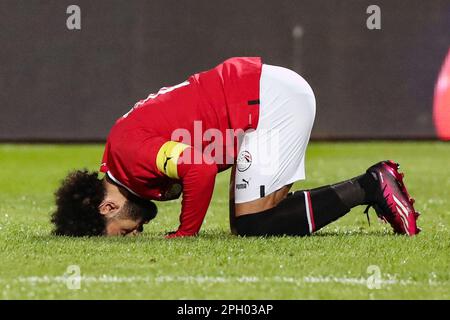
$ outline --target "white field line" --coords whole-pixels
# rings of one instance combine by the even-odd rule
[[[81,276],[77,279],[86,284],[93,283],[129,283],[150,284],[173,283],[202,284],[209,284],[221,283],[225,284],[240,283],[282,283],[298,285],[311,284],[325,284],[330,283],[350,285],[358,285],[367,286],[367,279],[365,278],[326,276],[308,276],[301,278],[276,276],[272,277],[255,277],[251,276],[231,277],[192,276],[160,276],[156,277],[144,276],[137,276],[123,277],[117,276],[104,275],[100,276]],[[70,279],[65,276],[29,276],[27,277],[20,277],[9,280],[0,278],[0,283],[25,283],[33,285],[42,284],[65,283]],[[406,286],[417,285],[440,286],[449,285],[449,282],[440,282],[430,278],[428,281],[421,282],[403,279],[398,279],[389,275],[389,277],[380,279],[378,283],[383,286],[395,285]],[[75,278],[71,277],[72,281]]]

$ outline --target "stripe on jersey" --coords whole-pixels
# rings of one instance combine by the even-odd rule
[[[171,178],[175,179],[179,179],[177,167],[177,163],[180,155],[185,149],[189,147],[189,145],[173,141],[168,141],[162,145],[157,155],[156,162],[158,170],[162,173]]]

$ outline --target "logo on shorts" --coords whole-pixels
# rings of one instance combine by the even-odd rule
[[[243,183],[236,184],[236,189],[240,190],[241,189],[246,189],[249,184],[250,178],[249,179],[245,180],[247,179],[242,179]]]
[[[249,151],[244,151],[240,153],[237,160],[237,169],[239,172],[243,172],[247,170],[251,165],[252,161],[252,157]]]

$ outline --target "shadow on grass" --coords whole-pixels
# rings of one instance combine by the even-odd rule
[[[201,240],[216,240],[237,239],[230,232],[219,229],[215,229],[211,230],[207,230],[203,232],[197,237],[192,237],[169,239],[171,240],[165,238],[165,232],[148,231],[136,236],[123,236],[108,237],[102,236],[80,237],[58,236],[48,233],[40,233],[28,234],[26,237],[27,240],[38,242],[66,242],[77,243],[75,242],[84,243],[88,242],[105,243],[132,243],[147,242],[151,241],[155,242],[162,241],[166,242],[169,241],[186,241],[193,242]]]
[[[365,236],[388,237],[395,237],[400,236],[387,231],[381,230],[375,230],[371,231],[363,230],[337,230],[333,231],[320,231],[317,233],[313,234],[310,238],[319,237],[345,237],[349,236],[352,237],[356,236],[358,237]]]
[[[310,236],[305,237],[291,236],[253,237],[244,237],[232,235],[228,230],[218,229],[210,229],[202,232],[196,237],[178,238],[167,240],[164,232],[145,232],[141,235],[130,237],[106,237],[102,236],[90,237],[77,237],[57,236],[50,234],[29,234],[26,239],[38,243],[91,243],[114,244],[130,244],[166,242],[168,241],[175,242],[181,241],[185,243],[194,243],[200,241],[235,241],[288,239],[307,239],[312,242],[316,238],[324,238],[363,237],[384,237],[382,238],[403,237],[400,235],[396,235],[391,232],[383,230],[375,230],[371,231],[363,230],[340,230],[320,231]]]

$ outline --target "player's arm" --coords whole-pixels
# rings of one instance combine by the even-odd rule
[[[235,224],[236,219],[235,214],[235,175],[236,165],[233,165],[231,172],[230,178],[229,193],[229,215],[230,229],[232,234],[237,235],[237,232]]]
[[[188,145],[172,141],[168,141],[162,145],[157,156],[157,166],[159,171],[163,174],[173,179],[179,179],[183,186],[183,195],[179,229],[175,232],[170,234],[168,238],[196,235],[199,231],[210,203],[214,187],[215,179],[217,172],[217,166],[212,159],[205,159],[201,152]]]

